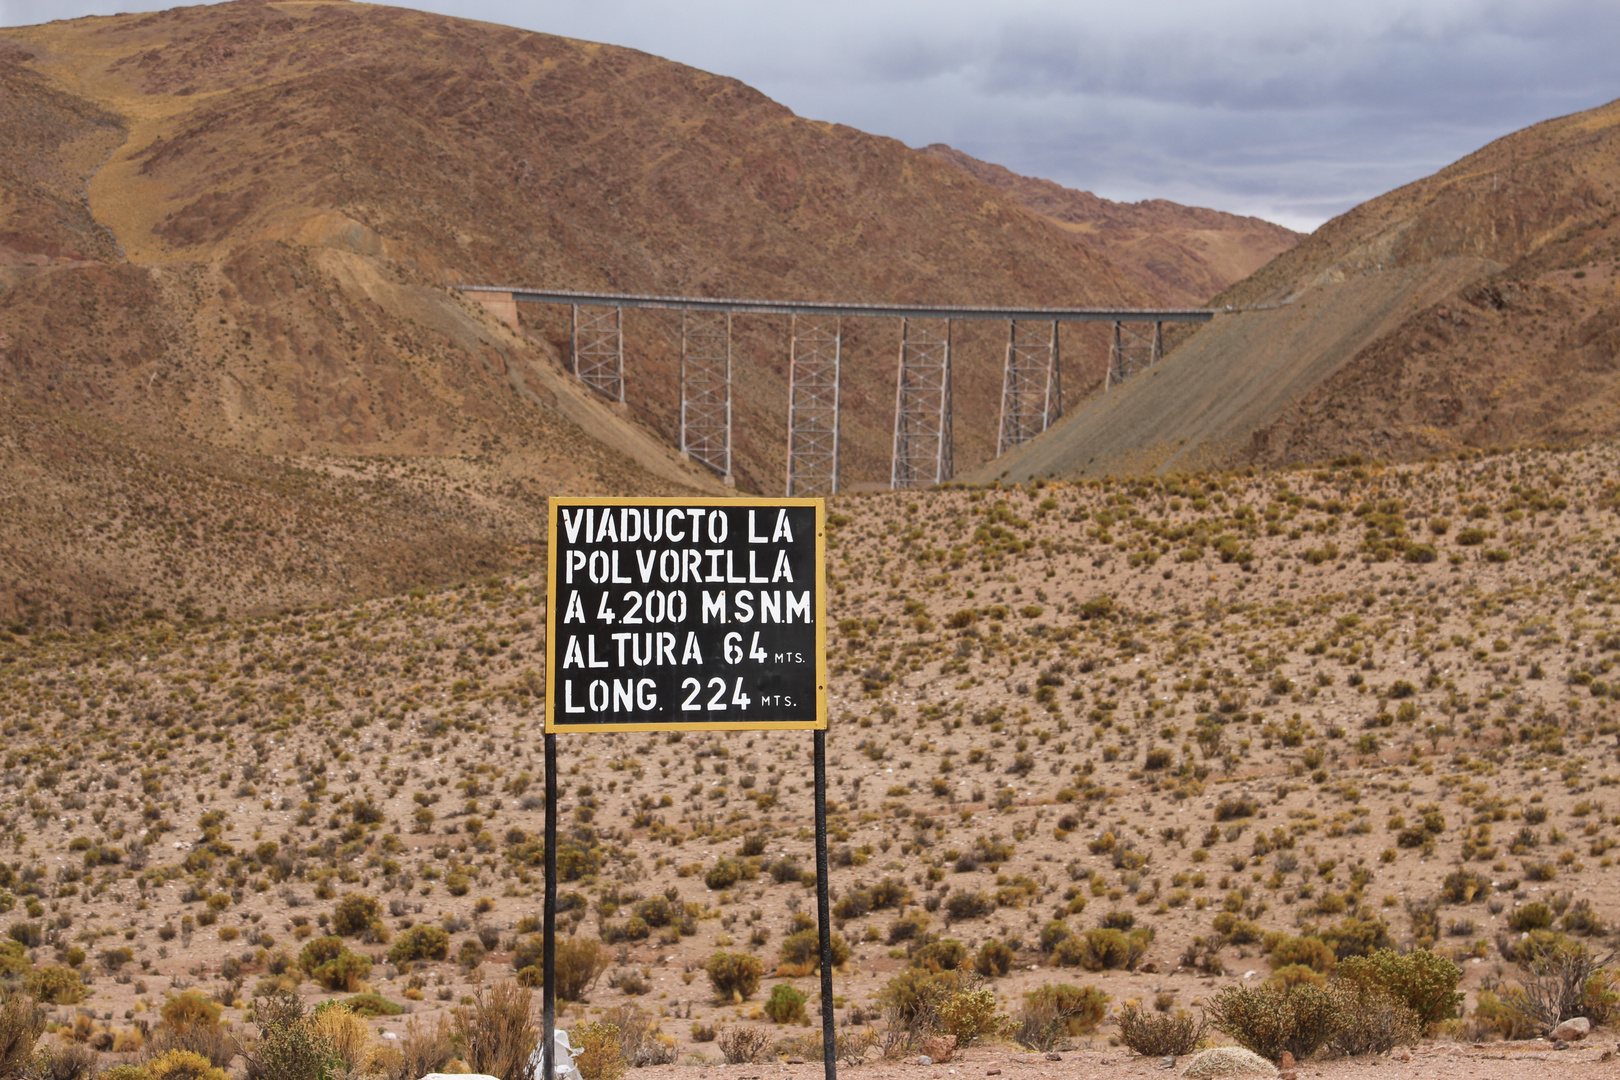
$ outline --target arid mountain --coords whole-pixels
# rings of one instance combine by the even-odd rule
[[[1214,305],[1251,309],[1225,316],[1187,336],[1158,371],[1087,403],[1046,436],[978,474],[1027,476],[1169,471],[1240,464],[1322,460],[1356,453],[1382,459],[1414,459],[1464,448],[1533,443],[1568,445],[1620,434],[1620,298],[1616,262],[1620,247],[1620,106],[1619,102],[1517,131],[1434,175],[1354,208],[1215,299]]]
[[[0,31],[0,408],[6,416],[0,496],[11,509],[0,554],[0,617],[21,620],[60,609],[95,619],[152,605],[193,609],[314,603],[506,567],[538,541],[545,494],[721,490],[710,475],[673,455],[679,320],[632,313],[628,407],[599,403],[562,372],[566,312],[528,309],[518,334],[446,286],[458,282],[695,294],[979,303],[1132,304],[1153,298],[1083,241],[935,158],[848,128],[801,119],[740,83],[627,50],[399,9],[335,2],[242,2]],[[743,489],[780,490],[785,426],[786,323],[762,317],[736,323],[736,473]],[[845,477],[888,475],[895,327],[875,321],[846,328]],[[957,462],[970,466],[992,452],[1003,343],[989,324],[958,334]],[[1081,329],[1064,346],[1083,383],[1101,372],[1101,336]]]
[[[1017,200],[1022,205],[1083,237],[1096,249],[1131,276],[1162,305],[1199,306],[1299,243],[1303,235],[1261,219],[1154,199],[1133,203],[1116,202],[1046,180],[1020,175],[999,165],[985,162],[943,144],[933,144],[923,150]]]

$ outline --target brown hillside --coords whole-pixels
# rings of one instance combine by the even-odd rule
[[[1614,208],[1620,174],[1617,151],[1618,102],[1504,137],[1433,176],[1371,201],[1343,215],[1214,300],[1214,304],[1264,308],[1224,317],[1190,335],[1152,379],[1142,379],[1070,416],[1062,431],[997,464],[1012,477],[1107,471],[1167,470],[1238,463],[1318,460],[1353,453],[1408,459],[1459,448],[1538,442],[1570,444],[1620,432],[1620,298],[1616,295],[1615,259],[1620,243]]]
[[[15,619],[59,602],[88,614],[153,603],[248,603],[244,580],[283,573],[303,602],[350,593],[302,579],[266,553],[246,573],[224,577],[183,543],[173,574],[130,580],[125,556],[59,522],[122,536],[148,563],[162,556],[121,505],[140,506],[147,482],[182,486],[166,511],[192,522],[226,515],[244,489],[274,505],[283,468],[318,478],[322,497],[391,515],[387,528],[357,517],[305,534],[284,506],[292,539],[329,559],[372,543],[390,545],[398,571],[350,578],[350,590],[446,579],[535,542],[538,499],[551,492],[718,490],[711,477],[672,455],[678,322],[633,313],[628,412],[595,402],[561,371],[565,313],[540,311],[518,336],[445,287],[459,280],[629,291],[991,303],[1137,303],[1151,298],[1082,241],[933,158],[847,128],[799,119],[744,85],[641,53],[405,10],[351,4],[243,2],[6,30],[0,37],[0,408],[69,437],[74,453],[54,457],[19,437],[0,493],[24,506],[0,569],[0,609]],[[765,318],[737,321],[737,474],[742,488],[780,490],[785,416],[785,324]],[[846,342],[845,477],[887,477],[893,389],[893,326],[851,324]],[[957,462],[970,466],[991,453],[1003,342],[988,325],[958,333]],[[441,500],[452,527],[416,544],[415,500]],[[1091,378],[1101,373],[1101,336],[1079,329],[1065,347]],[[139,470],[111,468],[114,446],[146,455]]]
[[[1132,203],[1115,202],[1042,179],[1023,176],[1001,166],[985,162],[941,143],[923,150],[1008,195],[1027,208],[1086,238],[1095,248],[1129,274],[1162,305],[1199,306],[1301,241],[1301,234],[1259,218],[1243,216],[1156,199]]]

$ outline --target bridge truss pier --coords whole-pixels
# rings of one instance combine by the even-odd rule
[[[891,488],[896,490],[931,486],[953,478],[951,386],[951,319],[906,317],[902,317]]]
[[[1009,331],[998,439],[997,456],[1041,433],[1061,415],[1062,406],[1058,322],[1032,323],[1014,319],[1008,321]]]
[[[1119,319],[1112,323],[1113,332],[1104,391],[1159,362],[1163,355],[1163,321],[1153,321],[1151,331],[1138,332],[1129,328],[1130,324]]]
[[[682,315],[682,331],[680,385],[680,452],[712,468],[728,484],[732,483],[731,334],[731,312],[685,309]]]
[[[786,491],[788,497],[835,495],[838,489],[838,456],[841,347],[841,318],[794,314],[791,326],[790,386]]]
[[[571,308],[571,369],[581,382],[610,400],[624,403],[623,307],[583,306],[575,303]]]

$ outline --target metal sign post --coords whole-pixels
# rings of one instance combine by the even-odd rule
[[[558,733],[679,730],[813,730],[816,863],[824,1057],[827,1080],[836,1076],[826,818],[825,743],[826,724],[825,509],[823,499],[667,499],[555,498],[550,501],[545,734],[545,858],[542,1026],[544,1080],[554,1080],[557,751]]]

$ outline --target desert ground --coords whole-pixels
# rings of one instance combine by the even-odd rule
[[[1613,854],[1620,828],[1620,619],[1620,453],[1602,444],[1567,452],[1528,450],[1388,467],[1348,459],[1313,469],[837,497],[829,502],[830,822],[835,930],[850,952],[834,977],[839,1030],[882,1040],[884,988],[906,972],[976,967],[1009,1017],[1043,984],[1089,985],[1108,995],[1108,1020],[1043,1054],[991,1037],[932,1067],[873,1048],[856,1070],[930,1077],[1143,1074],[1162,1065],[1118,1047],[1112,1023],[1124,1005],[1196,1011],[1222,986],[1265,981],[1275,938],[1366,939],[1437,950],[1461,966],[1464,1013],[1394,1057],[1301,1063],[1306,1075],[1520,1076],[1553,1058],[1568,1075],[1599,1075],[1612,1028],[1566,1051],[1522,1039],[1487,1008],[1524,974],[1513,958],[1530,929],[1564,933],[1603,952],[1620,917]],[[135,1055],[168,997],[193,989],[220,1002],[225,1022],[247,1032],[255,997],[293,988],[309,1002],[375,992],[402,1011],[368,1020],[378,1036],[405,1036],[529,963],[540,909],[544,573],[537,570],[360,603],[244,620],[158,618],[106,632],[0,631],[4,922],[32,972],[58,968],[53,1036],[104,1048],[105,1065]],[[563,933],[611,948],[611,964],[558,1021],[572,1029],[630,1005],[667,1037],[661,1076],[724,1063],[713,1036],[744,1026],[769,1033],[765,1064],[726,1067],[730,1076],[809,1076],[817,1065],[784,1065],[820,1036],[809,1020],[775,1024],[762,1009],[777,983],[795,986],[817,1016],[819,979],[783,947],[814,912],[810,735],[742,732],[560,736]],[[1059,940],[1106,924],[1137,932],[1131,969],[1086,970]],[[716,950],[759,957],[764,977],[746,1000],[718,1000],[704,967]],[[353,964],[334,974],[304,950],[336,929]],[[440,959],[406,959],[400,942],[428,942],[423,926],[445,930]]]

